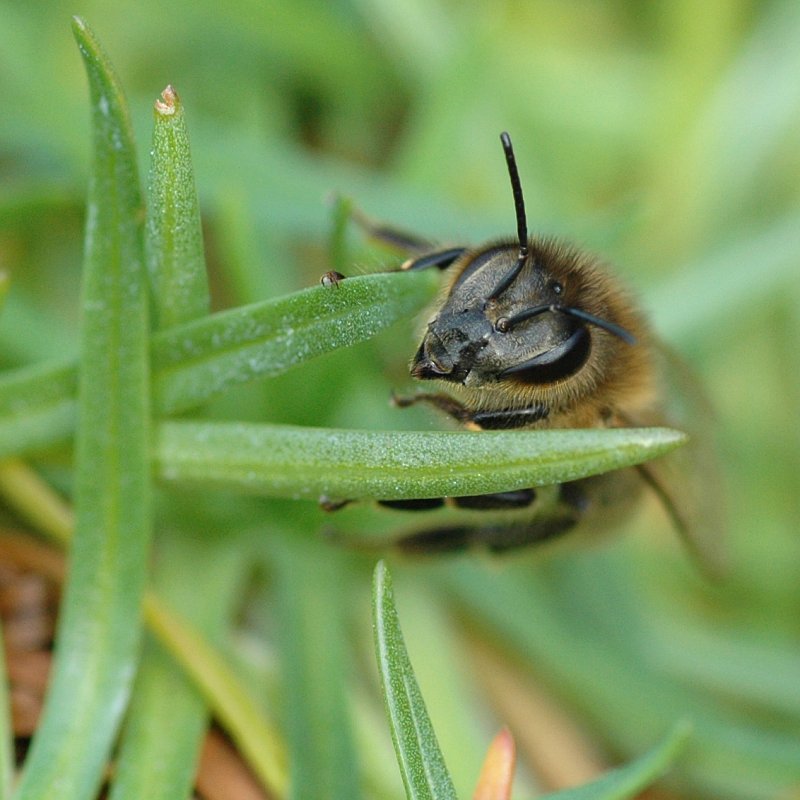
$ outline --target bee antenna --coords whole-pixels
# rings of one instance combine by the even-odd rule
[[[496,327],[500,332],[507,332],[517,325],[529,319],[547,312],[556,313],[561,313],[602,329],[615,336],[630,345],[636,344],[636,339],[628,330],[616,324],[577,308],[570,306],[564,306],[556,304],[544,304],[523,310],[511,317],[504,317],[497,320]]]
[[[636,339],[630,332],[621,326],[574,307],[556,306],[557,310],[574,318],[579,319],[604,330],[620,339],[629,345],[636,345]]]
[[[500,137],[506,159],[514,200],[517,225],[518,239],[520,247],[520,257],[527,256],[528,250],[528,236],[524,201],[521,184],[510,135],[506,132],[502,132]]]
[[[491,300],[495,299],[505,292],[518,276],[522,269],[528,257],[528,235],[523,193],[510,136],[507,132],[502,132],[500,137],[505,155],[514,198],[519,248],[517,262],[501,280],[498,285],[487,299]]]

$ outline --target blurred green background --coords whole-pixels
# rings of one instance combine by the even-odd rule
[[[463,558],[423,565],[398,561],[394,568],[401,619],[446,757],[463,797],[476,778],[476,759],[499,722],[468,654],[486,637],[573,714],[609,763],[642,752],[677,715],[696,711],[699,744],[676,772],[672,792],[685,797],[788,797],[800,790],[800,594],[798,589],[800,494],[800,336],[800,6],[792,0],[769,2],[462,2],[439,0],[244,0],[224,5],[196,2],[0,3],[0,265],[13,282],[0,322],[0,364],[15,366],[77,352],[78,294],[89,149],[86,80],[69,28],[70,15],[81,13],[103,42],[127,91],[145,174],[154,100],[167,83],[174,84],[186,106],[216,308],[240,304],[314,284],[330,264],[331,192],[347,194],[368,214],[444,243],[469,244],[514,233],[513,206],[497,134],[512,133],[532,230],[566,237],[605,256],[640,296],[660,335],[682,353],[700,376],[717,411],[730,523],[731,575],[714,587],[700,579],[653,503],[622,536],[590,551],[524,555],[504,561]],[[400,796],[369,662],[369,555],[334,552],[318,533],[331,522],[313,504],[164,495],[161,523],[240,547],[254,567],[247,591],[234,598],[241,636],[227,643],[231,657],[247,664],[269,707],[280,708],[292,753],[301,750],[320,709],[292,704],[319,675],[290,676],[280,665],[297,656],[285,634],[296,610],[313,603],[336,606],[334,662],[351,680],[350,716],[368,796]],[[427,428],[440,423],[424,411],[397,412],[386,403],[390,388],[409,388],[405,364],[415,348],[414,319],[402,328],[273,381],[237,391],[211,409],[220,418],[379,428]],[[396,264],[352,235],[352,275]],[[333,522],[390,529],[398,519],[390,513],[358,508]],[[39,460],[58,480],[61,455],[50,453]],[[521,778],[520,797],[535,784],[529,773]]]

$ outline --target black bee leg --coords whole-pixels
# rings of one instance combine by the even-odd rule
[[[452,498],[452,502],[459,508],[482,510],[508,510],[525,508],[531,505],[536,499],[536,493],[534,488],[518,490],[457,497]]]
[[[580,516],[569,514],[565,514],[561,516],[540,520],[528,525],[498,526],[474,531],[471,543],[477,545],[486,547],[491,552],[500,553],[531,545],[539,544],[552,540],[565,534],[577,525]]]
[[[403,552],[420,555],[464,551],[471,548],[479,548],[498,553],[543,543],[564,535],[579,524],[590,509],[591,502],[586,481],[575,481],[559,485],[556,507],[528,521],[474,525],[453,526],[424,529],[401,538],[395,545]],[[452,498],[452,502],[459,507],[492,510],[520,508],[533,504],[537,495],[533,488],[519,491],[474,496]]]
[[[359,227],[366,237],[410,256],[401,266],[401,270],[416,270],[436,267],[442,270],[447,268],[465,252],[467,248],[461,247],[436,250],[436,244],[428,239],[371,219],[352,203],[348,197],[336,196],[333,201],[334,226],[332,234],[332,253],[341,255],[344,251],[344,232],[347,222],[351,220]],[[343,258],[333,258],[334,264],[339,265],[345,263]]]
[[[407,408],[422,402],[432,405],[462,423],[466,423],[471,421],[473,413],[462,404],[450,396],[444,393],[420,393],[405,396],[392,394],[391,399],[392,404],[399,408]]]
[[[547,417],[550,409],[540,403],[529,407],[517,409],[508,409],[496,411],[479,411],[472,414],[471,422],[483,430],[505,430],[526,427]]]
[[[338,499],[332,498],[326,495],[319,496],[318,504],[323,511],[332,512],[340,510],[353,502],[352,500],[346,499]]]
[[[460,246],[430,253],[414,258],[408,260],[401,265],[401,270],[408,271],[425,269],[433,267],[443,270],[452,265],[467,249]]]
[[[435,247],[435,243],[418,235],[399,230],[387,224],[372,219],[347,200],[347,212],[350,218],[367,237],[387,246],[408,254],[431,252]]]
[[[460,508],[483,510],[508,510],[524,508],[532,504],[536,497],[535,489],[523,489],[519,490],[484,494],[480,495],[455,497],[451,498],[451,502]],[[378,500],[379,504],[385,507],[398,510],[417,511],[426,511],[442,507],[445,503],[445,498],[420,498],[418,499],[394,500]]]
[[[484,430],[507,430],[529,426],[547,417],[550,408],[539,404],[528,407],[513,409],[473,411],[445,393],[420,393],[409,396],[392,395],[392,403],[399,408],[406,408],[421,402],[431,404],[459,422]]]
[[[472,548],[483,548],[495,554],[546,542],[565,534],[579,522],[579,515],[565,513],[560,516],[535,521],[525,524],[494,525],[483,527],[456,526],[424,530],[407,536],[399,540],[396,545],[401,552],[422,555],[463,551]]]
[[[422,498],[420,499],[392,500],[379,500],[378,503],[385,507],[398,510],[419,511],[426,511],[442,507],[444,504],[444,498]]]

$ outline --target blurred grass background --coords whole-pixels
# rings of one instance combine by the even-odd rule
[[[81,13],[102,39],[126,88],[144,166],[150,142],[152,101],[169,81],[177,87],[187,110],[216,308],[239,304],[311,285],[329,268],[330,192],[342,192],[373,216],[449,244],[514,234],[512,204],[497,134],[508,129],[514,138],[532,230],[563,235],[606,256],[641,297],[662,337],[679,349],[698,372],[717,410],[730,525],[731,576],[717,587],[700,580],[654,504],[622,536],[592,551],[519,556],[504,562],[460,558],[424,566],[400,561],[394,568],[400,612],[415,667],[460,794],[468,796],[479,754],[504,715],[490,710],[498,667],[485,668],[486,639],[527,678],[555,695],[610,764],[646,749],[670,718],[670,692],[691,687],[699,712],[731,723],[703,727],[710,739],[679,770],[671,791],[686,797],[786,797],[800,790],[800,764],[789,743],[800,753],[799,498],[800,325],[800,9],[795,2],[526,2],[462,3],[439,0],[286,0],[157,4],[145,2],[0,4],[0,267],[11,275],[11,289],[0,319],[0,364],[9,367],[76,353],[83,216],[89,148],[85,79],[69,30],[70,14]],[[241,551],[251,566],[228,649],[284,723],[291,753],[331,745],[313,740],[327,714],[327,692],[308,693],[335,676],[314,674],[314,642],[329,642],[326,660],[350,686],[348,711],[369,796],[400,796],[369,660],[369,556],[335,552],[317,535],[330,521],[312,504],[163,494],[160,525]],[[387,429],[430,427],[438,422],[422,411],[395,412],[386,403],[390,388],[408,388],[406,363],[414,348],[414,319],[404,328],[261,385],[239,390],[212,407],[215,417]],[[390,513],[357,508],[332,522],[389,529],[398,519]],[[351,274],[383,268],[387,262],[354,238]],[[47,453],[37,463],[64,481],[62,453]],[[519,796],[531,795],[534,778],[523,775]],[[543,651],[520,644],[537,634]],[[306,645],[293,635],[307,623]]]

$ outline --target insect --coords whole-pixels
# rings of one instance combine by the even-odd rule
[[[382,505],[401,510],[427,510],[445,505],[479,512],[466,523],[437,525],[403,535],[397,543],[403,550],[450,551],[478,544],[496,552],[550,540],[578,527],[594,528],[611,523],[630,509],[646,487],[654,492],[689,546],[709,568],[719,563],[718,489],[714,484],[715,466],[701,440],[710,428],[708,411],[688,373],[660,346],[634,301],[603,263],[585,252],[555,240],[529,236],[521,184],[510,137],[506,132],[500,135],[513,192],[517,232],[516,240],[493,242],[475,249],[463,247],[433,250],[424,242],[359,221],[374,235],[417,252],[402,267],[409,270],[440,268],[450,278],[411,362],[411,375],[421,381],[435,381],[447,390],[394,398],[397,406],[430,404],[463,425],[476,430],[503,429],[633,427],[670,424],[701,436],[691,446],[657,461],[544,489],[527,489],[466,497],[382,501]],[[687,414],[670,416],[670,393],[677,393]]]
[[[344,275],[338,271],[332,270],[323,274],[320,279],[320,284],[325,287],[329,287],[338,288],[341,281],[345,279]]]

